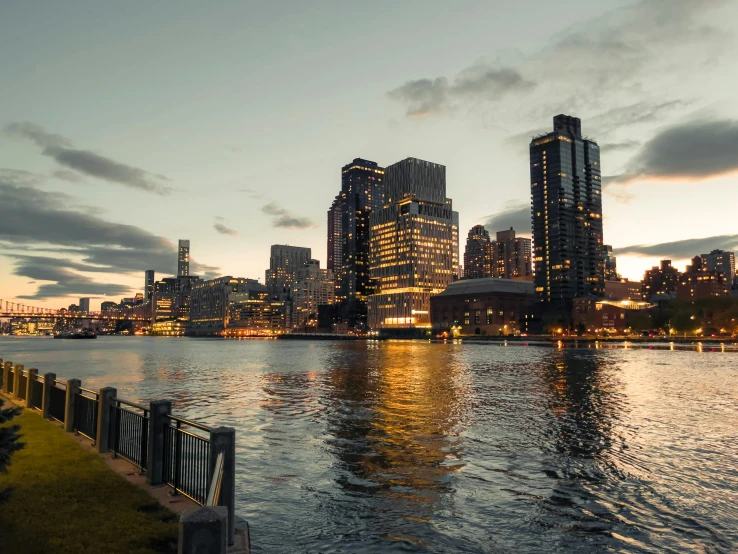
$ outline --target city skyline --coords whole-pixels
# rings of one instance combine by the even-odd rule
[[[41,11],[20,5],[7,8],[0,28],[16,57],[6,60],[6,101],[0,108],[0,197],[6,212],[0,225],[0,296],[58,308],[91,296],[93,305],[142,292],[141,273],[152,268],[160,278],[177,275],[177,239],[192,240],[191,274],[206,277],[234,275],[263,280],[272,243],[306,247],[327,268],[325,214],[340,185],[340,168],[353,158],[370,159],[385,167],[411,156],[445,165],[462,238],[474,224],[483,224],[491,234],[513,227],[521,236],[530,237],[528,146],[531,137],[549,129],[551,117],[564,112],[585,120],[585,132],[602,146],[604,244],[612,244],[621,275],[636,280],[665,257],[682,271],[692,257],[716,249],[735,250],[738,245],[732,206],[738,204],[735,182],[738,109],[733,106],[731,78],[737,63],[724,55],[736,39],[723,24],[737,14],[735,2],[575,2],[580,17],[574,25],[547,3],[530,2],[530,7],[545,15],[532,22],[499,3],[465,2],[460,8],[424,3],[424,10],[384,5],[381,21],[395,30],[394,39],[368,53],[354,45],[340,53],[344,31],[324,34],[348,14],[329,1],[310,9],[295,3],[294,16],[278,23],[274,7],[230,5],[204,18],[206,7],[185,3],[177,19],[165,24],[169,9],[152,5],[148,14],[106,14],[72,5],[62,14],[54,3]],[[188,33],[201,23],[210,38],[201,56],[186,46]],[[264,62],[226,53],[253,48],[258,43],[271,47]],[[142,81],[145,92],[124,96],[114,92],[133,79]],[[47,23],[50,31],[34,44],[27,43],[30,26]],[[362,29],[377,25],[380,17],[352,8]],[[565,81],[552,74],[571,60],[577,63]],[[76,32],[94,16],[100,20],[94,34]],[[455,45],[429,40],[432,35],[461,37]],[[126,34],[126,24],[141,26],[137,44]],[[283,43],[268,37],[277,24],[285,30]],[[245,75],[258,74],[263,92],[256,91]],[[313,58],[298,54],[305,40],[312,45]],[[712,199],[708,209],[690,209],[707,195]],[[247,33],[229,22],[250,20]],[[364,64],[346,63],[360,51]],[[581,93],[597,85],[596,95]]]

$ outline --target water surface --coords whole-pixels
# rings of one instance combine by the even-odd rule
[[[102,337],[94,341],[63,341],[40,338],[0,337],[0,357],[63,376],[81,378],[85,387],[115,386],[120,396],[134,400],[173,399],[175,413],[211,424],[231,425],[237,429],[237,509],[250,522],[255,552],[283,553],[488,552],[732,552],[738,550],[738,359],[737,353],[630,350],[563,349],[475,344],[253,341],[135,337]]]

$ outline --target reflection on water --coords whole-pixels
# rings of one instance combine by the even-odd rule
[[[120,396],[138,400],[173,398],[175,411],[185,416],[237,428],[237,506],[250,523],[256,552],[550,552],[554,551],[731,552],[738,550],[738,455],[735,449],[738,396],[738,371],[733,353],[593,349],[507,348],[490,345],[430,344],[417,342],[327,343],[102,337],[96,341],[55,341],[40,339],[0,339],[0,357],[83,380],[86,387],[116,386]]]

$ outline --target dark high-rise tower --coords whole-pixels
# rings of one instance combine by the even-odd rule
[[[178,245],[178,277],[189,276],[190,250],[190,241],[180,239]]]
[[[145,280],[144,297],[144,301],[150,301],[153,297],[155,282],[155,272],[152,268],[151,270],[145,270]]]
[[[333,270],[338,281],[338,300],[343,302],[343,313],[351,325],[364,325],[366,321],[366,302],[370,289],[369,256],[369,236],[370,230],[369,219],[372,212],[381,209],[384,203],[384,169],[375,162],[357,158],[342,168],[342,185],[340,194],[336,197],[328,213],[328,268]]]
[[[567,313],[572,299],[585,296],[604,296],[604,269],[600,153],[596,142],[582,136],[580,118],[557,114],[554,118],[554,129],[551,133],[534,138],[530,144],[530,164],[536,295],[539,300]]]
[[[464,278],[468,279],[490,277],[491,275],[491,259],[490,236],[488,232],[483,225],[475,225],[469,232],[467,236],[466,246],[464,256]]]

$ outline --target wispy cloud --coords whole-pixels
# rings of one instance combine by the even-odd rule
[[[5,133],[10,137],[29,140],[41,148],[42,155],[52,158],[59,164],[78,173],[123,185],[128,187],[161,195],[168,195],[173,191],[173,187],[163,184],[170,179],[162,175],[153,174],[143,169],[125,164],[91,151],[73,148],[72,141],[68,138],[61,135],[48,132],[40,125],[30,122],[16,122],[8,125],[5,129]],[[72,173],[66,172],[61,178],[74,182],[70,177]]]
[[[279,228],[290,228],[303,229],[312,227],[315,225],[310,218],[296,216],[286,209],[279,206],[274,202],[270,202],[262,207],[261,211],[266,214],[272,216],[272,226]]]
[[[653,244],[643,244],[620,247],[614,249],[615,255],[628,255],[682,259],[688,258],[707,253],[715,249],[730,251],[738,249],[738,234],[733,235],[723,235]]]
[[[221,235],[236,236],[240,233],[236,230],[231,228],[225,225],[225,218],[218,216],[215,217],[216,222],[213,226],[216,231]]]

